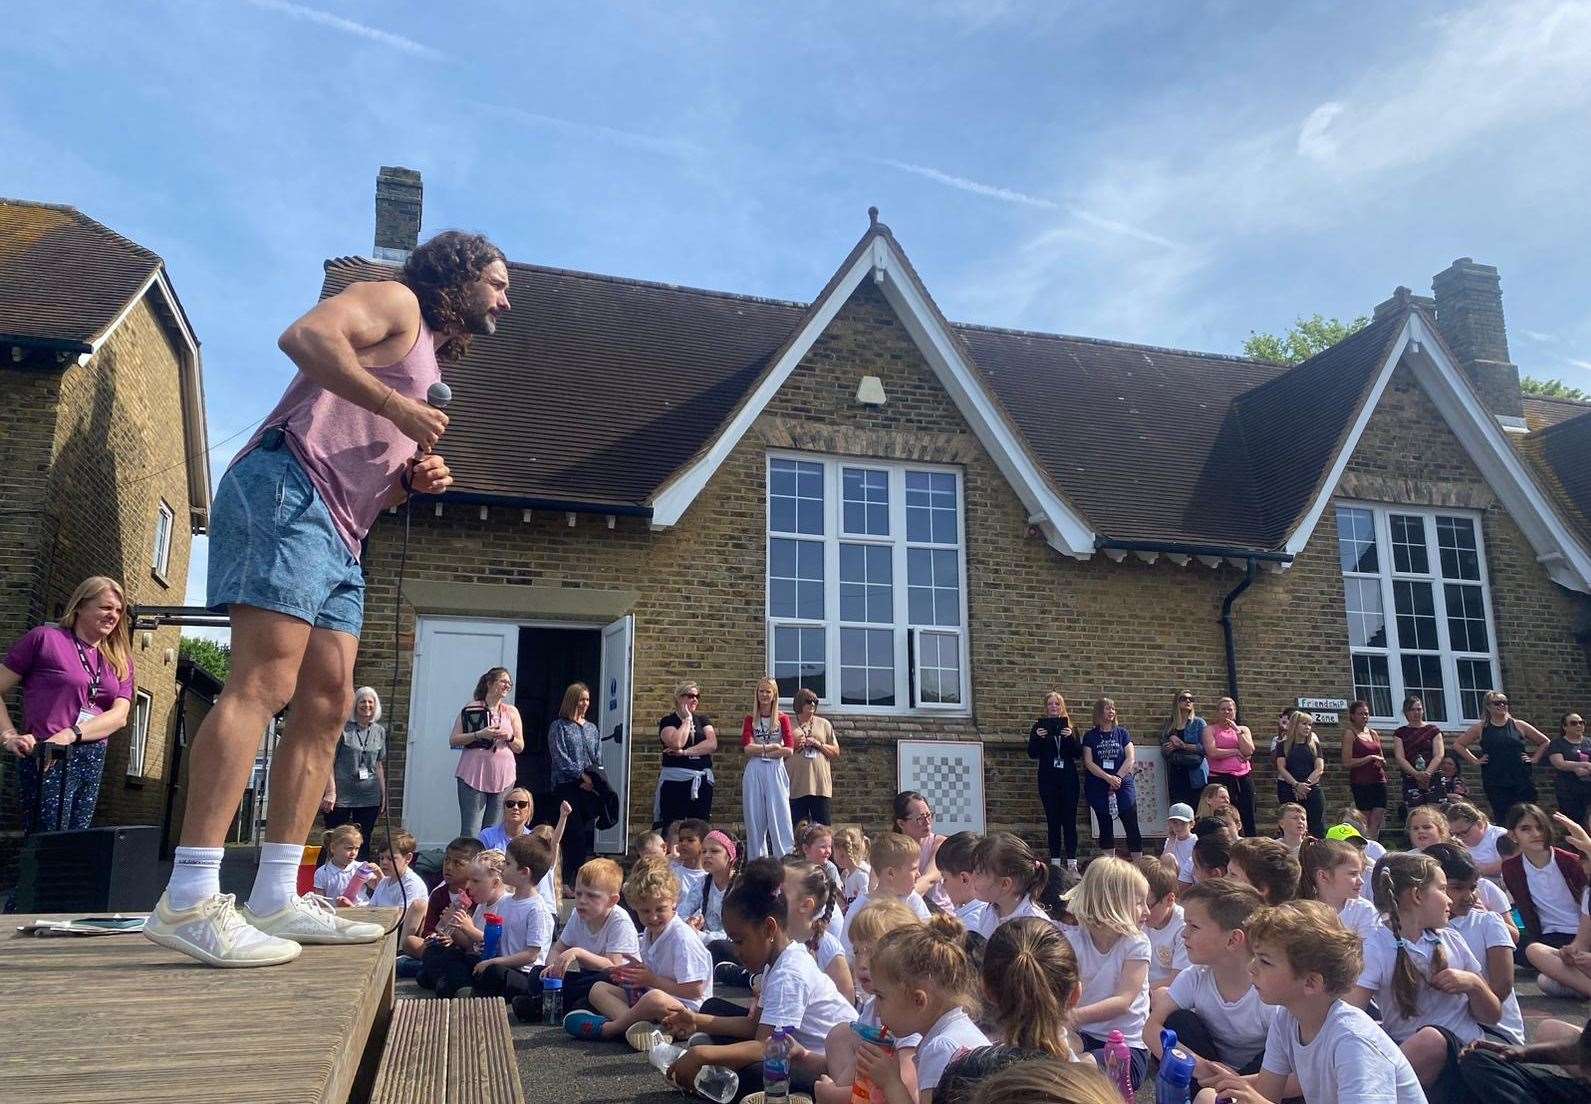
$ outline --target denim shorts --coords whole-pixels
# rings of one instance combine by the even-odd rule
[[[211,511],[207,584],[208,609],[224,613],[230,605],[245,605],[286,614],[317,627],[358,635],[363,623],[364,582],[361,568],[333,524],[329,511],[305,471],[277,434],[268,434],[264,442],[232,465],[220,480]]]

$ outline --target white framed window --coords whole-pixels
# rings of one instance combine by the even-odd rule
[[[127,771],[128,777],[143,778],[149,730],[152,714],[152,695],[147,691],[140,689],[135,691],[135,697],[133,703]]]
[[[1339,562],[1343,577],[1355,697],[1370,702],[1373,720],[1400,724],[1402,701],[1409,695],[1421,696],[1429,722],[1452,728],[1480,718],[1485,692],[1498,686],[1498,666],[1479,516],[1471,512],[1343,503],[1336,505]]]
[[[152,564],[154,573],[163,580],[167,578],[168,574],[175,518],[175,514],[171,506],[161,499],[158,505]]]
[[[826,704],[849,712],[895,713],[920,710],[968,711],[969,701],[964,515],[961,473],[949,467],[771,452],[767,459],[767,609],[769,664],[786,700],[799,688],[811,689]]]

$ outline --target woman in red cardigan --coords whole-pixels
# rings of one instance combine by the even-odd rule
[[[1515,956],[1523,964],[1529,964],[1523,949],[1531,943],[1543,943],[1557,949],[1570,943],[1577,932],[1588,881],[1577,853],[1552,846],[1551,821],[1538,805],[1528,803],[1513,806],[1506,823],[1511,837],[1518,846],[1518,853],[1502,861],[1502,878],[1524,922],[1524,933]]]

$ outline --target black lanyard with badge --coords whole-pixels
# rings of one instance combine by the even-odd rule
[[[72,638],[79,659],[85,673],[90,680],[85,705],[80,708],[78,719],[73,728],[80,743],[83,737],[80,726],[98,715],[95,709],[95,700],[102,685],[102,676],[100,658],[96,651],[96,662],[91,668],[84,645],[74,634]]]

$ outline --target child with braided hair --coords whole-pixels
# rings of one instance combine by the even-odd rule
[[[836,933],[830,930],[837,887],[822,868],[805,859],[792,856],[784,858],[785,877],[784,891],[789,904],[788,930],[791,938],[806,946],[819,968],[832,979],[840,993],[853,1002],[855,986],[848,958]]]
[[[1382,1011],[1384,1031],[1401,1047],[1424,1087],[1437,1097],[1445,1100],[1455,1078],[1458,1049],[1484,1036],[1483,1027],[1496,1027],[1503,1009],[1464,937],[1448,925],[1450,906],[1445,876],[1439,863],[1427,855],[1387,854],[1374,868],[1374,899],[1385,923],[1364,941],[1364,968],[1347,1000],[1364,1009],[1374,1000]]]

